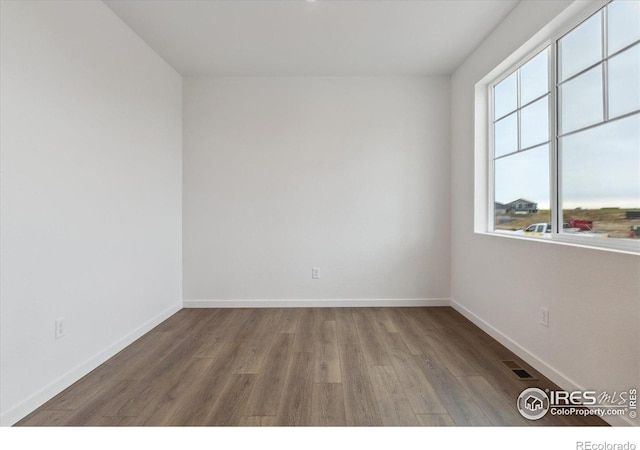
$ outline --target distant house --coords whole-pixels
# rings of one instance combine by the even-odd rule
[[[506,213],[511,214],[534,214],[538,212],[537,203],[524,199],[520,198],[504,205],[506,209]]]
[[[494,210],[495,214],[502,215],[500,214],[505,214],[507,213],[507,209],[506,205],[503,204],[498,202],[495,202]]]
[[[626,211],[626,219],[640,219],[640,211],[636,210],[634,211]]]

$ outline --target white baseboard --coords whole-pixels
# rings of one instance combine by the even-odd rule
[[[68,372],[26,399],[0,416],[0,426],[10,426],[26,416],[43,404],[93,370],[156,326],[183,308],[181,304],[176,304],[159,314],[125,336]]]
[[[552,366],[547,363],[542,359],[513,340],[452,298],[450,302],[451,307],[460,313],[493,338],[506,347],[564,390],[570,391],[579,390],[585,390],[585,388]],[[613,416],[602,419],[611,425],[616,426],[637,426],[628,417],[616,416]]]
[[[215,300],[184,300],[183,304],[184,308],[263,308],[316,307],[423,307],[450,306],[450,299],[439,298],[427,299],[422,299],[237,299]]]

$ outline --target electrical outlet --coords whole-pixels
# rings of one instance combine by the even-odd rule
[[[549,309],[546,307],[542,307],[541,312],[541,319],[540,321],[541,325],[546,326],[544,327],[549,327]]]
[[[55,339],[59,339],[65,336],[66,335],[65,320],[64,318],[60,318],[55,320]]]
[[[320,269],[318,268],[312,268],[312,279],[319,279],[320,277]]]

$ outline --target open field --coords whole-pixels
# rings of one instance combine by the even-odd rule
[[[593,231],[609,233],[611,238],[629,238],[630,230],[632,226],[640,226],[640,219],[626,219],[626,211],[640,211],[640,209],[630,209],[605,208],[601,209],[587,209],[563,210],[563,221],[567,222],[570,220],[586,220],[593,221]],[[539,210],[538,214],[533,214],[525,216],[513,215],[508,216],[504,215],[500,217],[509,217],[517,219],[509,223],[501,224],[496,224],[496,229],[513,231],[518,230],[522,230],[534,223],[546,222],[550,222],[550,212],[547,210]]]

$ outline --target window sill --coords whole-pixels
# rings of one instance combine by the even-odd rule
[[[505,232],[495,231],[475,231],[474,234],[524,241],[535,242],[543,244],[560,245],[579,248],[625,254],[629,255],[640,256],[640,240],[632,241],[616,240],[616,242],[589,242],[595,239],[605,241],[610,238],[584,237],[577,237],[573,236],[569,237],[563,236],[553,237],[540,237],[521,235],[506,231]]]

